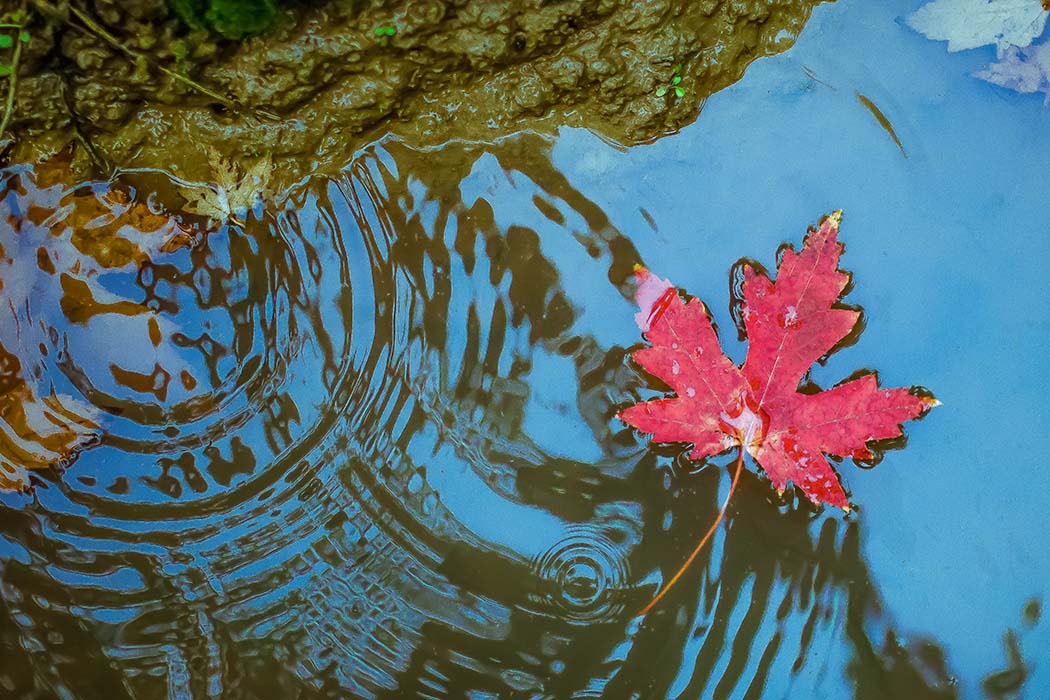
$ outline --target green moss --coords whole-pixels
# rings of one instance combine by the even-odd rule
[[[170,0],[171,6],[175,13],[189,26],[196,29],[208,27],[227,39],[239,39],[245,36],[263,32],[272,25],[277,13],[277,0]]]
[[[209,0],[209,6],[205,14],[207,24],[224,37],[234,39],[240,38],[246,35],[259,33],[271,26],[276,16],[277,8],[275,0]]]
[[[169,4],[173,11],[185,24],[194,29],[199,29],[204,27],[203,16],[205,10],[204,3],[199,0],[169,0]]]

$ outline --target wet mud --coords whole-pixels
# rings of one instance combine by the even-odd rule
[[[306,173],[337,171],[357,149],[390,132],[418,145],[433,145],[453,139],[487,140],[522,130],[549,132],[563,125],[591,127],[619,144],[637,144],[674,132],[696,118],[707,96],[739,79],[753,59],[789,48],[819,0],[652,0],[590,0],[493,2],[489,0],[314,3],[283,9],[272,32],[239,42],[225,41],[203,31],[189,32],[171,16],[163,0],[91,0],[84,6],[61,7],[32,2],[32,42],[25,51],[10,134],[14,136],[13,162],[31,162],[76,142],[75,172],[98,175],[113,168],[161,168],[188,179],[205,180],[213,176],[200,147],[207,144],[229,157],[248,160],[267,155],[278,161],[281,184],[293,182]],[[212,94],[205,94],[178,77],[188,78]]]

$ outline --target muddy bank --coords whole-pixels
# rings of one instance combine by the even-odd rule
[[[358,146],[391,131],[419,145],[458,137],[485,139],[524,129],[548,131],[562,125],[587,126],[622,144],[638,143],[672,132],[696,118],[705,96],[737,80],[753,59],[789,48],[818,0],[589,0],[493,2],[488,0],[323,3],[283,10],[272,33],[239,42],[228,42],[202,31],[188,32],[172,16],[163,0],[90,0],[76,12],[34,3],[31,42],[24,56],[11,131],[16,141],[12,159],[27,162],[77,141],[76,170],[155,166],[194,180],[210,178],[203,143],[240,160],[272,154],[285,182],[311,171],[338,169]],[[164,70],[181,74],[226,97],[222,100],[200,93]],[[112,35],[109,43],[87,24],[94,22]]]

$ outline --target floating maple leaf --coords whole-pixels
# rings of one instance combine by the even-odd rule
[[[239,166],[230,160],[222,157],[215,148],[209,148],[207,153],[215,181],[214,187],[202,185],[180,188],[180,192],[187,200],[186,210],[219,222],[230,220],[236,221],[260,199],[264,199],[268,194],[269,183],[273,172],[273,164],[268,156],[259,160],[243,174]]]
[[[690,459],[702,459],[738,446],[756,460],[779,491],[792,481],[810,500],[849,510],[847,497],[825,454],[864,459],[873,457],[869,443],[901,436],[900,423],[918,417],[938,402],[913,389],[881,389],[874,374],[866,374],[819,393],[800,393],[799,386],[812,364],[827,354],[854,330],[861,312],[838,304],[851,277],[837,268],[842,246],[836,240],[841,213],[824,218],[818,230],[811,230],[800,252],[785,249],[775,283],[749,265],[743,266],[743,320],[750,347],[741,368],[723,354],[704,304],[696,298],[685,303],[671,285],[643,269],[638,271],[639,324],[651,346],[634,352],[633,359],[644,369],[667,383],[677,396],[635,404],[619,414],[624,421],[661,442],[691,442]]]
[[[635,351],[633,358],[639,365],[668,384],[677,396],[635,404],[620,413],[621,419],[658,441],[692,443],[690,459],[702,459],[738,446],[739,454],[730,490],[713,524],[681,567],[638,615],[643,615],[655,606],[681,577],[719,526],[738,482],[746,451],[756,460],[780,492],[792,481],[811,501],[849,509],[847,497],[825,454],[865,459],[873,457],[869,443],[901,436],[900,423],[920,416],[938,402],[913,389],[880,389],[875,374],[867,373],[823,392],[803,393],[798,390],[811,365],[834,350],[856,328],[861,312],[839,304],[851,277],[837,268],[842,247],[836,240],[842,212],[835,212],[809,233],[800,252],[787,248],[779,262],[776,283],[748,264],[743,267],[741,315],[750,346],[744,364],[739,367],[723,354],[704,303],[697,299],[684,302],[670,282],[641,269],[637,270],[637,323],[652,346]]]

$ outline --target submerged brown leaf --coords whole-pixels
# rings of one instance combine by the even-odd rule
[[[273,174],[273,163],[269,156],[265,156],[257,161],[242,174],[241,168],[231,160],[221,156],[216,149],[209,147],[207,153],[215,181],[214,186],[201,185],[179,188],[182,195],[187,200],[186,211],[204,216],[221,223],[230,220],[236,221],[260,199],[265,199],[270,195],[269,184]]]

